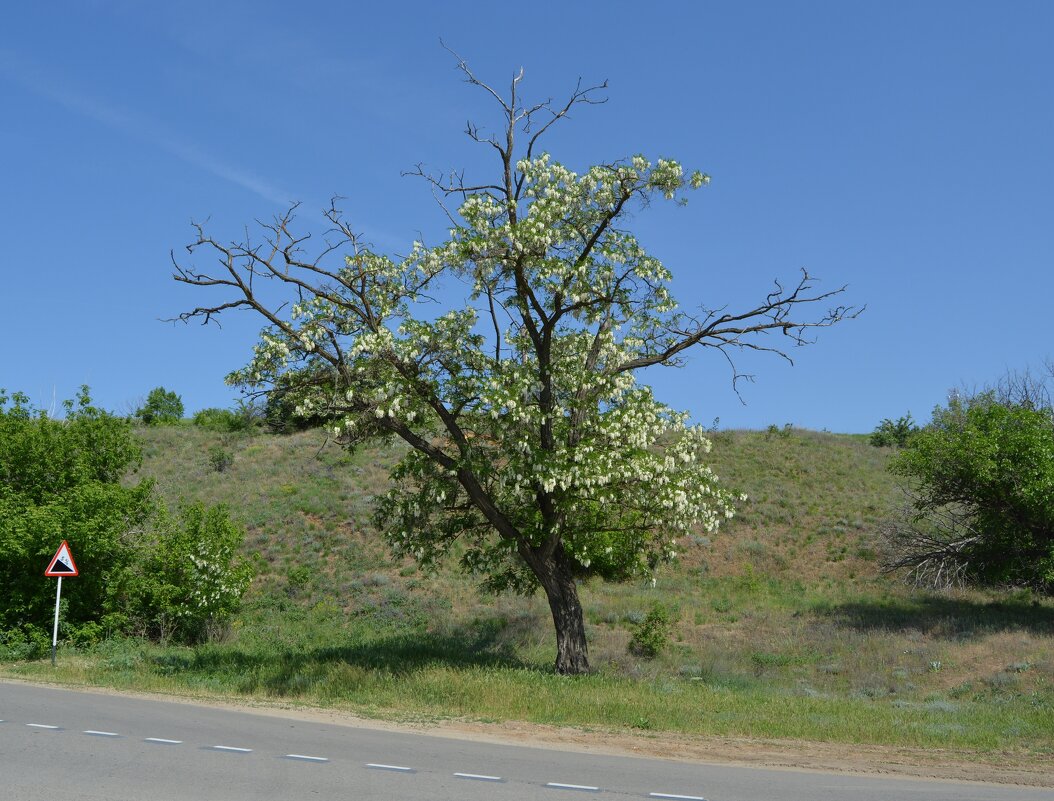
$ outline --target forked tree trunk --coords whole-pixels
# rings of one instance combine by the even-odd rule
[[[565,675],[575,675],[589,672],[588,653],[582,608],[578,596],[576,583],[571,572],[569,562],[559,546],[553,557],[544,563],[544,569],[539,571],[538,577],[547,596],[555,626],[557,645],[556,672]]]

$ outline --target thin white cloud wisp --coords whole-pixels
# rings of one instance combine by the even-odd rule
[[[0,49],[0,74],[21,87],[58,104],[64,108],[123,134],[148,142],[187,164],[204,171],[224,181],[240,187],[274,204],[285,207],[291,202],[293,195],[250,172],[227,163],[209,154],[140,114],[102,101],[83,92],[76,92],[59,85],[43,76],[40,72],[9,50]]]

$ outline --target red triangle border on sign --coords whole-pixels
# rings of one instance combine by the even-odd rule
[[[72,555],[68,542],[63,540],[47,568],[44,575],[47,577],[75,577],[79,575],[79,571]],[[72,572],[63,570],[55,571],[55,566],[61,562],[59,558],[65,556],[61,561],[62,564],[67,564],[72,568]]]

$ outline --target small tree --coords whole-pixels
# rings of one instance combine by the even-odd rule
[[[910,510],[890,527],[891,556],[887,564],[891,569],[909,569],[916,581],[940,586],[965,582],[1030,586],[1049,592],[1054,586],[1054,417],[1050,408],[1036,408],[1031,398],[1015,404],[995,389],[968,398],[954,393],[946,406],[936,408],[931,423],[918,433],[890,465],[892,470],[912,481]]]
[[[164,425],[176,423],[183,419],[184,411],[184,406],[180,397],[173,391],[166,391],[164,387],[156,387],[150,391],[144,404],[135,412],[135,416],[141,420],[145,425]]]
[[[470,122],[466,133],[497,156],[496,174],[477,183],[417,170],[439,196],[459,200],[448,240],[431,248],[417,241],[407,257],[394,261],[367,248],[334,207],[327,212],[331,233],[315,255],[306,254],[306,236],[294,231],[294,208],[263,228],[266,243],[223,244],[199,226],[190,253],[204,249],[223,265],[213,274],[176,263],[176,280],[196,286],[228,289],[231,296],[181,315],[209,319],[230,308],[251,308],[267,322],[251,363],[228,379],[249,389],[277,387],[302,416],[328,419],[331,433],[350,447],[371,438],[398,437],[411,446],[377,515],[395,552],[430,564],[460,541],[461,564],[491,590],[545,591],[556,629],[558,673],[579,673],[588,669],[586,636],[575,580],[587,576],[620,579],[646,572],[675,555],[680,537],[699,525],[711,530],[733,513],[733,499],[703,460],[711,445],[703,430],[660,402],[635,377],[646,366],[677,366],[691,347],[782,352],[766,335],[781,335],[790,347],[807,343],[809,330],[830,326],[854,313],[841,305],[813,317],[800,312],[841,292],[817,292],[807,273],[789,289],[780,285],[745,309],[703,308],[695,315],[682,314],[668,289],[671,273],[623,227],[632,209],[656,198],[677,198],[709,181],[701,172],[687,175],[676,161],[638,156],[574,172],[538,149],[541,137],[575,107],[599,102],[601,86],[575,90],[565,104],[523,105],[519,95],[522,72],[513,81],[507,98],[479,80],[462,60],[458,65],[467,80],[497,103],[502,119],[501,135],[490,137]],[[265,287],[270,280],[292,292],[292,305]],[[464,298],[437,312],[433,299],[456,297]]]

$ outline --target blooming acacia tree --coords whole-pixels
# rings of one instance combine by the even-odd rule
[[[703,431],[660,402],[634,376],[646,366],[679,364],[682,353],[695,346],[783,352],[764,338],[780,334],[789,346],[805,344],[809,329],[829,326],[855,313],[844,305],[804,318],[798,313],[843,291],[816,292],[807,273],[792,289],[778,285],[761,302],[739,312],[703,309],[696,317],[683,314],[667,288],[672,275],[622,226],[630,209],[655,198],[675,199],[709,181],[701,172],[687,176],[678,162],[637,156],[575,173],[538,150],[539,139],[575,106],[597,102],[599,87],[575,89],[566,104],[520,105],[518,75],[506,99],[460,63],[464,76],[499,104],[503,118],[502,136],[487,138],[470,123],[469,137],[494,149],[499,166],[494,182],[474,184],[417,170],[444,197],[459,200],[448,241],[432,247],[416,241],[409,255],[396,261],[366,248],[335,207],[325,215],[333,226],[324,244],[309,256],[307,237],[293,231],[295,207],[266,226],[263,243],[220,244],[199,226],[190,253],[203,249],[219,256],[220,270],[209,273],[177,263],[175,279],[196,286],[223,287],[234,294],[218,305],[199,307],[181,316],[209,320],[226,309],[250,308],[268,321],[250,363],[228,380],[252,388],[281,387],[296,398],[298,413],[329,419],[332,433],[348,446],[376,437],[398,437],[411,446],[377,512],[394,552],[431,564],[460,541],[461,564],[493,590],[545,591],[556,628],[558,673],[579,673],[588,670],[587,645],[575,580],[587,576],[621,579],[648,571],[675,556],[678,539],[699,525],[711,531],[733,514],[733,498],[703,461],[711,445]],[[434,296],[451,296],[461,286],[463,302],[436,315]],[[288,308],[266,288],[265,279],[290,291]]]

